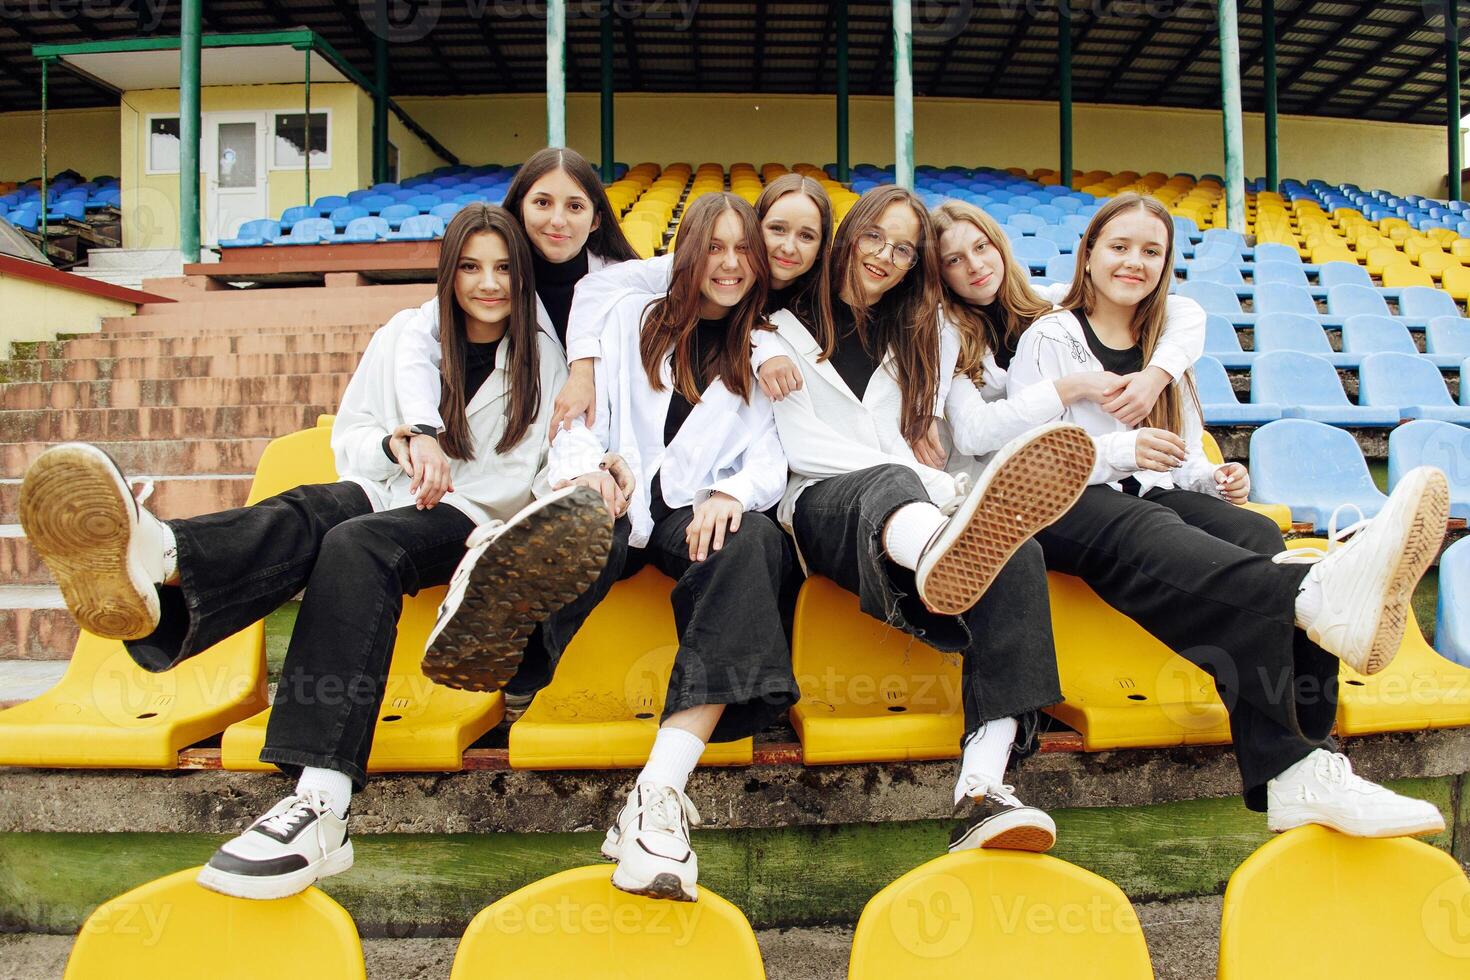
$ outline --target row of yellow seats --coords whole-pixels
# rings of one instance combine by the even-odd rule
[[[1470,882],[1453,857],[1419,840],[1353,838],[1311,825],[1270,840],[1242,862],[1229,879],[1222,908],[1217,976],[1222,980],[1251,980],[1285,973],[1301,980],[1339,980],[1344,977],[1410,976],[1420,980],[1461,980],[1470,954]],[[854,932],[847,970],[849,980],[923,976],[936,980],[969,980],[980,962],[1016,975],[1122,980],[1151,980],[1154,974],[1139,915],[1119,886],[1093,872],[1045,854],[976,850],[938,857],[892,881],[866,903]],[[633,962],[641,975],[697,975],[704,980],[765,980],[765,968],[752,926],[741,910],[705,886],[688,906],[628,894],[613,888],[608,865],[570,869],[535,882],[497,900],[474,917],[458,944],[450,978],[572,976],[593,980],[622,979]],[[308,959],[318,980],[366,980],[364,958],[355,923],[346,910],[318,888],[276,902],[233,899],[201,888],[191,868],[140,886],[98,907],[79,930],[63,980],[147,980],[166,975],[200,975],[226,980],[290,974]],[[124,923],[149,923],[151,929],[120,927]]]

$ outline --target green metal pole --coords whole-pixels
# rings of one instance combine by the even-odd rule
[[[198,263],[200,255],[200,158],[201,124],[200,106],[201,62],[201,18],[202,0],[182,0],[180,27],[180,190],[179,194],[180,248],[185,262]]]
[[[1072,68],[1072,17],[1070,0],[1064,0],[1058,7],[1060,19],[1059,113],[1059,139],[1060,147],[1059,184],[1070,189],[1072,185],[1073,169],[1073,113]]]
[[[308,46],[305,50],[304,90],[305,97],[304,102],[304,153],[304,204],[309,206],[311,202],[311,166],[310,162],[311,142],[310,132],[311,124],[311,64],[312,50]]]
[[[42,241],[42,254],[49,258],[48,241],[48,186],[49,182],[48,167],[48,71],[50,58],[42,58],[41,63],[41,175],[39,229]]]
[[[837,181],[845,183],[850,179],[849,157],[850,139],[849,98],[849,40],[847,3],[839,3],[837,12],[836,91],[836,149]]]
[[[373,107],[373,147],[372,170],[374,183],[386,182],[389,178],[389,135],[388,104],[389,99],[388,66],[388,29],[387,0],[375,0],[376,18],[374,42],[374,57],[375,83]]]
[[[1447,188],[1449,200],[1462,200],[1462,156],[1460,72],[1460,63],[1458,41],[1458,18],[1457,3],[1452,0],[1446,6],[1445,44],[1448,145],[1449,166]]]
[[[604,0],[602,11],[600,56],[601,60],[601,142],[602,174],[604,182],[611,183],[615,178],[614,111],[614,33],[612,0]]]
[[[912,190],[914,186],[914,139],[912,61],[912,20],[910,0],[893,0],[894,107],[895,145],[895,181],[899,186]]]
[[[1279,191],[1278,128],[1278,101],[1277,84],[1275,0],[1263,0],[1263,21],[1264,51],[1263,66],[1265,90],[1264,95],[1265,148],[1266,180],[1268,189],[1274,192]]]
[[[1227,217],[1227,226],[1238,233],[1245,234],[1246,228],[1239,45],[1236,0],[1218,0],[1221,65],[1222,111],[1224,134]]]
[[[563,148],[566,144],[565,104],[566,100],[565,67],[565,22],[566,0],[548,0],[546,5],[547,13],[546,55],[547,146]]]

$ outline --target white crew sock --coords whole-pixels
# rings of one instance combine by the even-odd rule
[[[158,521],[164,548],[163,557],[163,583],[171,583],[177,579],[178,571],[178,554],[175,534],[170,526],[162,521]]]
[[[996,785],[1002,784],[1019,725],[1015,718],[1003,718],[986,722],[964,745],[959,778],[955,790],[955,804],[959,803],[967,794],[969,785],[974,781]]]
[[[883,546],[890,558],[904,568],[916,569],[923,551],[934,535],[948,520],[936,506],[926,501],[908,503],[894,511],[889,518],[883,532]]]
[[[1295,603],[1295,625],[1302,630],[1309,629],[1321,611],[1322,600],[1321,586],[1317,579],[1317,566],[1314,564],[1302,581]]]
[[[683,793],[689,778],[705,748],[705,743],[688,731],[670,726],[660,727],[646,765],[638,775],[634,785],[646,783],[671,787]]]
[[[304,767],[296,787],[296,793],[300,795],[309,790],[315,790],[323,795],[333,813],[339,818],[345,818],[353,793],[352,780],[347,774],[333,770],[316,767]]]

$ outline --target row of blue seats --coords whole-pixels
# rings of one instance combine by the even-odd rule
[[[330,216],[339,229],[355,217],[382,215],[395,229],[402,220],[415,214],[439,214],[447,219],[463,205],[480,201],[497,204],[504,200],[506,185],[497,184],[445,194],[424,193],[414,189],[399,190],[393,194],[376,193],[371,191],[354,191],[344,196],[321,197],[313,205],[301,205],[285,208],[280,219],[281,228],[287,232],[299,221]]]
[[[402,218],[396,228],[384,216],[354,216],[340,233],[330,218],[313,217],[297,221],[288,233],[283,233],[279,222],[269,219],[257,219],[243,223],[234,238],[222,240],[218,243],[221,248],[359,243],[370,243],[380,241],[431,241],[444,235],[447,220],[439,214],[414,214]],[[447,206],[457,211],[460,206]]]
[[[69,200],[49,204],[47,208],[47,222],[57,222],[70,221],[80,223],[86,222],[88,210],[100,210],[107,207],[118,208],[120,203],[99,203],[94,207],[89,203],[76,200]],[[40,213],[39,206],[32,207],[28,205],[9,210],[0,209],[0,219],[5,221],[18,228],[33,233],[38,233],[40,224]]]
[[[1207,314],[1205,351],[1215,357],[1228,369],[1249,368],[1260,353],[1279,351],[1296,351],[1321,356],[1335,367],[1357,368],[1366,356],[1381,352],[1394,352],[1417,357],[1440,369],[1457,369],[1470,353],[1470,319],[1452,315],[1431,318],[1426,325],[1424,351],[1420,352],[1406,325],[1399,319],[1370,314],[1347,317],[1341,328],[1341,352],[1333,349],[1320,319],[1293,313],[1273,313],[1260,316],[1254,326],[1253,350],[1243,351],[1235,327],[1221,314]]]
[[[1441,316],[1458,316],[1461,312],[1453,298],[1441,290],[1430,287],[1408,287],[1395,290],[1385,290],[1358,282],[1341,283],[1328,287],[1325,292],[1327,311],[1322,314],[1307,287],[1280,282],[1245,285],[1190,279],[1175,285],[1174,291],[1195,300],[1208,312],[1222,314],[1237,326],[1251,326],[1265,313],[1291,313],[1318,318],[1328,325],[1339,326],[1349,317],[1364,314],[1388,317],[1395,316],[1388,306],[1386,296],[1396,294],[1400,307],[1397,316],[1413,329],[1425,329],[1428,319]],[[1242,297],[1252,299],[1254,312],[1244,313],[1240,301]]]
[[[1460,363],[1461,405],[1454,404],[1441,371],[1424,356],[1392,352],[1369,353],[1358,368],[1359,387],[1357,404],[1350,403],[1337,370],[1326,357],[1295,351],[1274,351],[1258,355],[1250,369],[1250,403],[1243,405],[1237,399],[1224,366],[1218,359],[1206,353],[1196,364],[1196,376],[1205,423],[1211,425],[1255,425],[1281,418],[1301,418],[1344,427],[1392,427],[1406,419],[1427,419],[1470,426],[1470,391],[1464,384],[1470,376],[1470,357]]]

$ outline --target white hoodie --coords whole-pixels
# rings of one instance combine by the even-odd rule
[[[492,518],[506,519],[531,501],[533,481],[543,466],[553,400],[566,378],[566,368],[557,342],[538,331],[540,394],[537,416],[522,439],[505,454],[496,455],[495,448],[504,430],[509,403],[506,341],[497,346],[494,369],[466,406],[475,459],[449,461],[454,491],[445,495],[441,502],[457,508],[478,525]],[[411,479],[382,449],[382,439],[407,419],[398,385],[399,354],[406,334],[429,334],[425,306],[400,312],[374,334],[342,397],[330,439],[340,479],[361,485],[376,511],[412,505]],[[436,367],[434,407],[437,415],[438,371]]]

